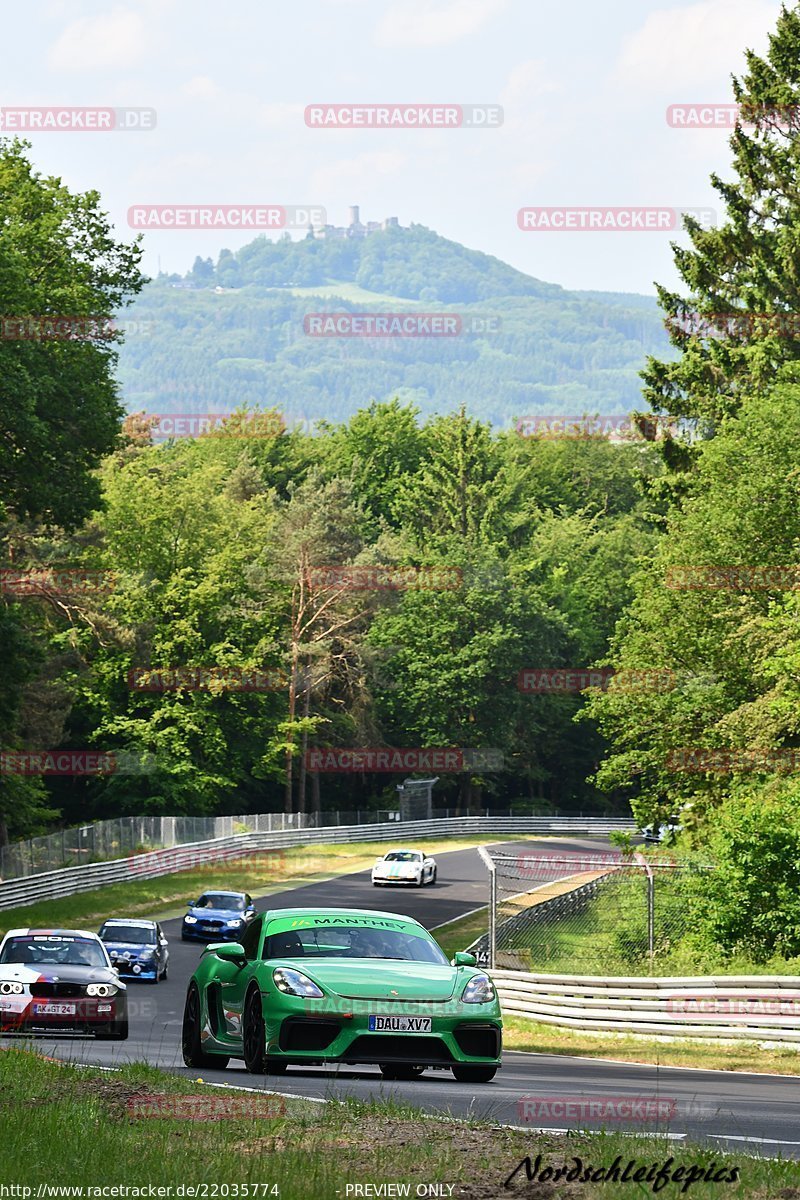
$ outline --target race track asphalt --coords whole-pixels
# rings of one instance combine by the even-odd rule
[[[667,1132],[675,1141],[675,1152],[686,1137],[734,1152],[800,1158],[800,1078],[664,1067],[614,1062],[612,1040],[605,1060],[506,1051],[502,1068],[490,1085],[458,1084],[449,1071],[429,1071],[417,1082],[385,1083],[377,1068],[291,1068],[280,1078],[252,1077],[234,1060],[226,1071],[203,1070],[205,1081],[319,1099],[396,1097],[429,1112],[491,1119],[531,1129],[533,1145],[536,1129],[600,1128],[610,1122],[582,1109],[582,1117],[565,1118],[557,1103],[658,1097],[671,1116],[658,1122],[635,1120],[615,1124],[615,1128]],[[380,909],[406,914],[433,928],[487,903],[487,872],[475,848],[436,854],[440,875],[436,886],[422,889],[372,888],[368,870],[283,891],[256,901],[260,910],[310,905]],[[74,1061],[108,1066],[133,1059],[187,1074],[179,1048],[185,987],[202,950],[199,945],[181,942],[179,919],[162,923],[170,941],[170,978],[156,986],[134,981],[129,986],[130,1036],[125,1043],[99,1043],[88,1040],[47,1039],[47,1052]],[[546,853],[576,857],[610,850],[606,838],[546,839]],[[502,844],[504,851],[531,853],[532,840]],[[536,1097],[536,1120],[526,1121],[521,1100]],[[549,1103],[550,1117],[541,1116],[543,1100]]]

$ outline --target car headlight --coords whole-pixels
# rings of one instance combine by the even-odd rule
[[[15,994],[16,995],[22,994],[24,990],[24,985],[19,982],[5,981],[0,984],[0,994],[7,995]]]
[[[156,955],[156,951],[153,949],[148,949],[140,952],[139,955],[140,960],[147,961],[153,959]]]
[[[324,994],[318,986],[302,972],[289,968],[276,968],[273,972],[273,979],[276,986],[282,993],[308,998],[321,998]]]
[[[462,997],[462,1003],[486,1003],[495,999],[495,989],[488,975],[482,974],[473,977],[467,984]]]
[[[100,984],[91,984],[87,985],[86,994],[93,997],[107,997],[115,995],[119,989],[115,985],[99,983]]]
[[[191,915],[184,916],[184,923],[190,924],[197,923],[197,918]]]

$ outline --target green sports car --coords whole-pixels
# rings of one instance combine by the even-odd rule
[[[377,1064],[387,1079],[414,1079],[429,1067],[451,1070],[461,1082],[482,1083],[492,1080],[501,1062],[502,1019],[494,984],[469,953],[456,954],[452,966],[435,940],[416,920],[396,914],[355,909],[299,908],[260,913],[247,929],[241,942],[209,944],[187,986],[182,1039],[184,1063],[193,1068],[225,1067],[230,1058],[242,1059],[250,1073],[282,1074],[289,1064]]]

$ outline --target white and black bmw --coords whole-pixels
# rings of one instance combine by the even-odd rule
[[[420,886],[436,883],[437,867],[434,859],[425,855],[422,851],[411,849],[392,849],[382,857],[377,859],[372,869],[372,882],[374,886],[383,886],[389,884],[404,884]]]
[[[0,941],[0,1034],[50,1035],[93,1034],[98,1038],[122,1040],[128,1037],[127,989],[112,966],[103,942],[94,933],[77,930],[57,929],[53,930],[13,929]]]

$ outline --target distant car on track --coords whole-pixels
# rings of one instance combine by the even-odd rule
[[[67,929],[43,930],[20,928],[10,930],[0,942],[0,1033],[5,1034],[94,1034],[97,1038],[123,1040],[128,1036],[127,988],[113,968],[103,942],[95,933]]]
[[[426,856],[422,851],[403,848],[396,848],[389,851],[383,856],[377,859],[372,869],[372,882],[374,886],[383,886],[387,884],[409,884],[422,887],[426,884],[435,885],[437,876],[437,866],[434,858]]]
[[[645,844],[661,844],[669,841],[678,833],[682,831],[683,827],[677,816],[672,816],[665,822],[645,826],[641,831],[644,838]]]
[[[187,914],[183,918],[181,935],[182,940],[217,941],[225,939],[238,940],[257,913],[249,894],[242,892],[210,891],[200,895],[197,900],[189,902]]]
[[[134,918],[109,918],[99,930],[99,936],[105,945],[112,963],[121,976],[129,976],[158,983],[160,979],[166,979],[168,974],[169,951],[168,942],[158,922]]]
[[[451,964],[430,933],[418,921],[397,914],[356,909],[297,908],[258,913],[239,944],[219,943],[208,945],[188,985],[184,1011],[182,1041],[184,1062],[191,1068],[223,1068],[231,1058],[243,1059],[249,1073],[283,1074],[289,1064],[377,1064],[386,1079],[415,1079],[428,1067],[451,1070],[459,1082],[489,1083],[501,1063],[502,1023],[499,1001],[491,980],[468,953],[456,954]]]

